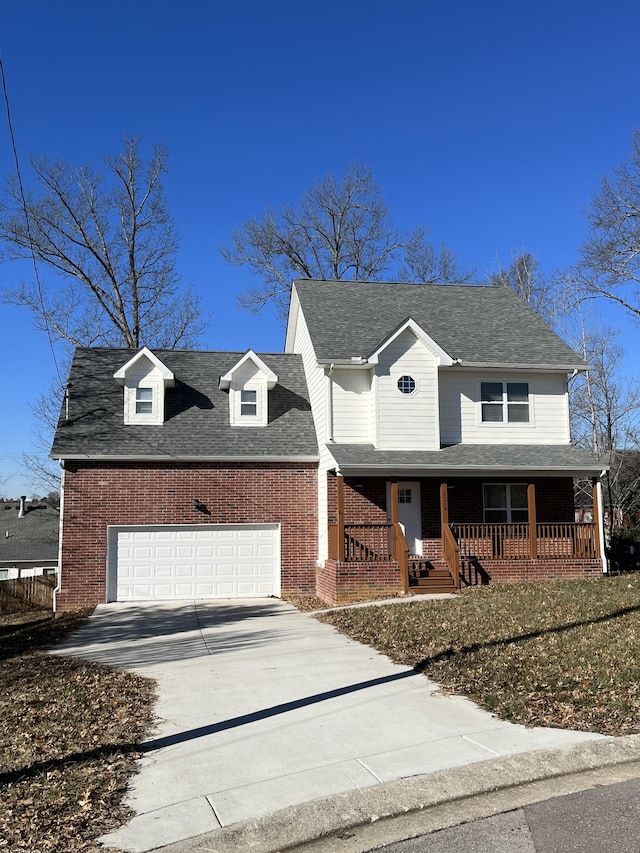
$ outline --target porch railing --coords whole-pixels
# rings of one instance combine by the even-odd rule
[[[598,555],[597,525],[588,523],[539,523],[533,526],[527,523],[483,524],[456,524],[451,525],[458,539],[463,554],[467,556],[472,555],[480,559],[519,560],[528,559],[573,559],[580,558],[595,559]]]
[[[329,523],[329,558],[347,562],[362,562],[385,561],[392,559],[392,525],[387,523],[353,525],[349,524],[343,525],[344,533],[343,543],[340,542],[339,525],[335,523]]]

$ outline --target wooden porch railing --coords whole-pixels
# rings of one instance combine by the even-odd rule
[[[472,555],[480,559],[524,560],[533,558],[544,559],[569,559],[582,558],[595,559],[598,555],[597,525],[589,523],[540,523],[533,526],[527,523],[505,523],[503,524],[452,524],[453,530],[465,555]]]
[[[408,564],[408,547],[401,525],[396,522],[395,524],[385,523],[356,525],[348,524],[343,525],[343,535],[341,540],[339,523],[328,523],[328,558],[344,562],[383,562],[394,560],[398,562],[405,592],[409,589]]]
[[[388,523],[353,525],[349,524],[343,525],[344,535],[344,549],[341,554],[340,544],[339,525],[335,523],[329,523],[329,558],[347,562],[387,561],[393,559],[392,554],[393,549],[392,538],[393,526]]]
[[[457,539],[449,525],[445,525],[442,531],[442,553],[448,569],[454,581],[454,585],[456,590],[460,589],[460,551]]]

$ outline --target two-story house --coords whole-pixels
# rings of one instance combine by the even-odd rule
[[[588,365],[508,288],[477,286],[418,286],[410,284],[296,281],[293,288],[285,350],[302,354],[320,450],[318,489],[318,592],[328,600],[344,601],[365,595],[415,587],[439,591],[469,583],[575,576],[603,572],[602,524],[574,524],[573,477],[592,476],[595,506],[602,507],[598,484],[603,465],[570,443],[568,381]]]
[[[603,466],[570,443],[567,382],[587,365],[507,288],[295,281],[284,350],[285,354],[167,351],[78,348],[51,454],[62,464],[61,560],[56,610],[114,601],[247,597],[316,592],[330,603],[405,592],[455,590],[462,584],[588,575],[604,571],[601,523],[574,523],[572,477],[592,476],[596,509],[601,506],[598,481]]]

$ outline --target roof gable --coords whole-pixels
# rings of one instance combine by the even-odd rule
[[[125,384],[127,375],[137,367],[143,366],[145,360],[149,362],[153,368],[157,370],[163,381],[166,387],[172,387],[176,384],[174,375],[158,357],[150,350],[146,346],[141,349],[133,356],[113,374],[113,378],[121,385]]]
[[[263,374],[269,390],[273,389],[278,381],[278,377],[254,351],[250,349],[219,379],[220,389],[228,389],[233,381],[235,376],[242,373],[244,368],[249,364],[253,364],[256,371]]]
[[[450,366],[455,362],[410,316],[402,323],[382,341],[378,344],[374,350],[366,356],[366,361],[371,364],[377,364],[380,354],[386,349],[401,335],[408,330],[412,332],[418,340],[422,342],[425,346],[435,357],[437,365]]]
[[[570,370],[588,368],[586,363],[522,300],[509,287],[474,285],[420,285],[404,283],[296,280],[294,284],[294,298],[299,301],[318,361],[327,362],[363,360],[409,317],[454,361],[467,366],[504,366]]]

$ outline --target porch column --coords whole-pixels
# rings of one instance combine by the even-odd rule
[[[398,505],[398,480],[391,480],[390,485],[390,500],[389,515],[391,526],[391,556],[399,565],[404,593],[407,594],[409,590],[408,565],[406,547],[404,537],[400,537],[399,530]]]
[[[398,483],[395,479],[390,482],[390,521],[392,525],[398,524]]]
[[[592,522],[595,527],[595,553],[597,558],[602,557],[601,538],[604,529],[600,503],[600,491],[598,478],[593,478],[592,483],[592,497],[593,501]],[[606,571],[606,565],[603,570]]]
[[[528,514],[529,526],[530,553],[531,559],[537,559],[537,529],[536,506],[536,496],[535,483],[530,482],[527,487]]]
[[[342,474],[337,474],[336,478],[337,492],[337,506],[336,510],[337,532],[337,560],[344,563],[345,557],[345,544],[344,521],[344,479]]]
[[[441,481],[440,486],[440,498],[441,520],[441,528],[443,529],[449,525],[449,516],[448,493],[447,481]],[[442,537],[442,530],[441,535]]]

